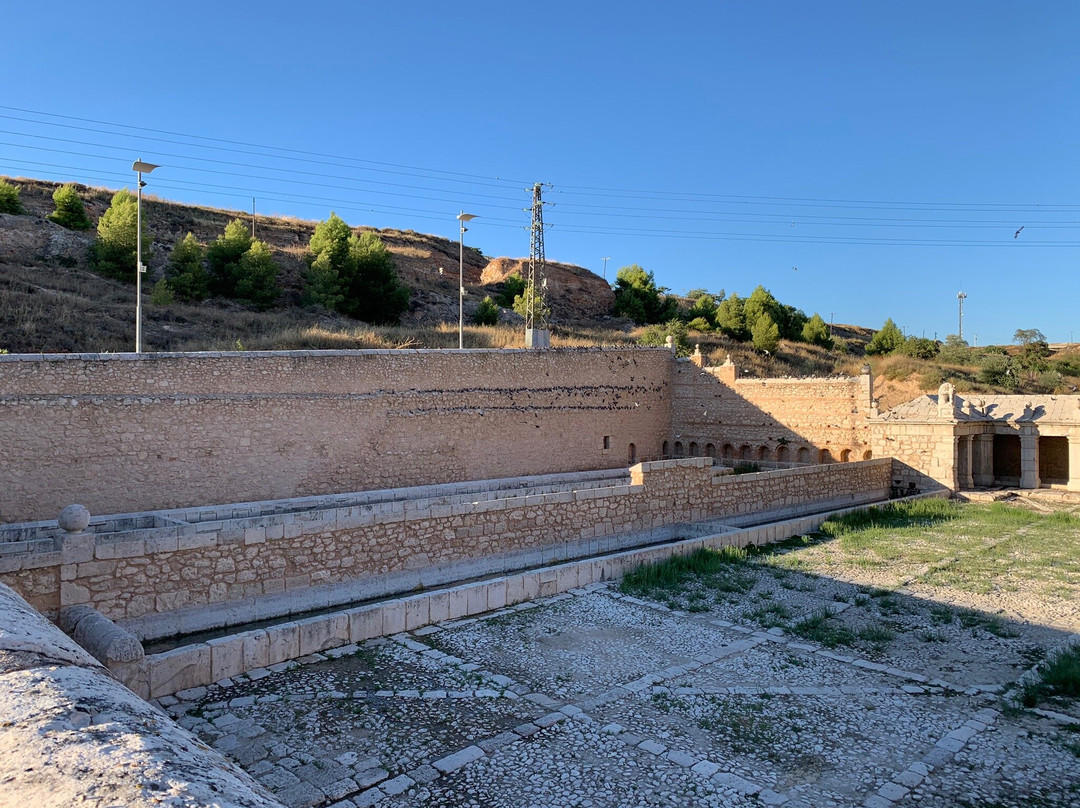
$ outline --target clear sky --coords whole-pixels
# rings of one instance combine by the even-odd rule
[[[0,52],[0,173],[131,187],[133,158],[162,164],[147,189],[170,199],[248,210],[255,195],[259,210],[321,220],[333,209],[353,225],[408,228],[456,239],[458,210],[478,214],[465,239],[488,255],[527,256],[529,188],[545,182],[546,256],[603,271],[637,262],[678,293],[699,287],[748,295],[760,282],[781,300],[828,319],[877,327],[890,316],[911,334],[942,337],[957,330],[957,291],[966,291],[964,336],[981,344],[1008,342],[1016,328],[1040,328],[1051,341],[1080,340],[1080,162],[1080,2],[1063,1],[804,2],[468,2],[83,2],[11,3],[4,10],[5,43]]]

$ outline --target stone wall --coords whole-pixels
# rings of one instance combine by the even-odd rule
[[[732,460],[802,463],[860,460],[882,455],[872,454],[867,424],[872,400],[872,379],[869,374],[857,377],[741,379],[735,366],[702,367],[695,361],[679,361],[675,366],[673,389],[673,430],[670,448],[671,454],[710,455]]]
[[[893,457],[893,480],[899,489],[906,490],[912,487],[920,491],[930,491],[942,488],[953,490],[957,489],[955,423],[947,422],[878,420],[871,422],[869,432],[871,450],[876,457]]]
[[[0,442],[5,458],[0,470],[0,523],[54,518],[62,507],[78,501],[95,513],[112,513],[514,476],[625,466],[631,442],[640,456],[658,455],[671,423],[670,394],[671,356],[663,349],[549,351],[347,351],[184,354],[0,356]]]
[[[883,460],[739,475],[719,475],[709,459],[698,458],[637,464],[627,484],[546,491],[455,502],[437,496],[367,505],[298,510],[192,524],[158,518],[147,522],[158,526],[111,533],[82,533],[63,537],[59,550],[0,558],[0,579],[12,585],[44,613],[84,602],[144,637],[161,636],[329,606],[500,572],[672,538],[670,527],[715,519],[733,525],[765,517],[780,518],[877,500],[887,497],[891,462]]]

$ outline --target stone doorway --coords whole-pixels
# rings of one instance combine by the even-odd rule
[[[993,441],[993,476],[995,484],[1015,487],[1020,485],[1021,475],[1021,443],[1019,435],[1005,435],[995,434]]]
[[[1068,485],[1070,476],[1068,438],[1063,436],[1040,436],[1038,440],[1039,452],[1039,477],[1042,484]]]

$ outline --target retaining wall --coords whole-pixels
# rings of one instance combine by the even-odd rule
[[[706,457],[637,464],[625,484],[575,489],[574,482],[538,485],[534,494],[530,489],[472,493],[465,502],[431,495],[348,506],[278,511],[271,502],[263,515],[187,523],[153,514],[143,515],[146,527],[111,533],[81,533],[62,536],[59,549],[0,554],[0,579],[14,586],[41,611],[53,615],[62,606],[88,604],[145,639],[330,606],[673,538],[677,527],[717,519],[733,524],[766,517],[777,518],[886,498],[892,461],[884,460],[722,476]]]
[[[549,351],[475,350],[311,351],[117,355],[0,355],[0,523],[54,518],[63,506],[78,501],[95,513],[116,513],[417,485],[607,468],[627,461],[631,442],[639,457],[657,456],[670,428],[671,353],[665,349],[570,349]]]
[[[146,656],[144,681],[149,681],[148,696],[156,698],[320,652],[447,621],[464,618],[601,582],[615,580],[643,564],[660,562],[674,555],[688,555],[702,548],[758,546],[815,531],[825,520],[856,509],[845,508],[740,530],[729,530],[700,537],[586,559],[358,607],[243,632]],[[932,496],[949,496],[944,490]]]

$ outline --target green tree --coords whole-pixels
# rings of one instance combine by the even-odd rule
[[[48,218],[63,227],[73,230],[88,230],[92,227],[92,223],[87,214],[82,200],[73,184],[65,184],[55,189],[52,196],[54,203],[55,210]]]
[[[939,349],[937,342],[931,339],[911,336],[907,338],[896,350],[897,353],[915,358],[927,360],[933,359],[938,355]]]
[[[678,305],[675,299],[664,294],[664,289],[656,286],[653,273],[647,272],[641,267],[635,264],[621,268],[616,275],[615,302],[615,315],[630,317],[637,324],[666,322],[674,318],[678,310]]]
[[[1013,391],[1019,386],[1019,377],[1012,357],[1002,354],[986,354],[982,359],[978,376],[979,380],[987,384],[1002,387]]]
[[[779,328],[768,313],[763,311],[758,317],[751,331],[753,344],[756,349],[772,353],[776,350],[780,337]]]
[[[750,337],[750,331],[747,325],[747,320],[744,307],[744,300],[734,293],[721,302],[717,308],[715,319],[716,326],[727,336],[738,341],[747,341]]]
[[[1017,361],[1021,368],[1032,373],[1046,371],[1049,366],[1048,361],[1051,354],[1048,344],[1045,340],[1032,340],[1022,345]]]
[[[801,309],[785,304],[781,304],[777,324],[780,331],[781,338],[796,341],[802,340],[802,330],[809,318]]]
[[[135,281],[138,218],[136,197],[125,189],[114,193],[110,206],[98,221],[97,236],[91,247],[91,263],[97,271],[106,276],[131,282]],[[151,253],[144,221],[143,226],[143,249],[142,264],[148,264]]]
[[[20,187],[12,184],[0,179],[0,213],[18,215],[24,212],[20,197]]]
[[[689,330],[693,331],[706,333],[715,330],[713,325],[707,318],[698,316],[688,321],[687,325]]]
[[[717,307],[716,298],[712,295],[703,291],[690,299],[693,301],[687,313],[686,318],[689,322],[699,319],[703,319],[708,323],[710,327],[714,325]],[[696,330],[710,330],[709,328],[703,329]]]
[[[830,350],[834,347],[834,341],[829,335],[828,327],[821,316],[817,312],[802,326],[801,337],[803,341],[826,348]]]
[[[204,300],[209,295],[209,276],[203,266],[204,250],[193,233],[189,232],[174,248],[165,271],[165,277],[170,288],[178,299],[187,302],[194,302]]]
[[[491,326],[498,324],[499,312],[499,307],[495,300],[490,296],[485,296],[480,303],[473,317],[473,322],[478,325]]]
[[[901,330],[889,317],[881,329],[874,333],[865,350],[867,355],[883,355],[895,352],[904,342],[905,338]]]
[[[1032,342],[1046,342],[1046,337],[1039,329],[1034,328],[1030,329],[1017,329],[1014,333],[1013,341],[1021,345],[1026,345]]]
[[[969,363],[970,357],[969,344],[956,334],[949,334],[940,348],[938,355],[939,361],[946,364],[965,364]]]
[[[524,292],[526,283],[519,273],[514,273],[504,278],[502,289],[497,300],[498,305],[504,308],[512,308],[516,297]]]
[[[271,249],[266,242],[254,240],[239,260],[235,295],[237,299],[248,302],[260,310],[267,310],[276,305],[280,296],[280,287],[278,283],[278,267],[272,256]]]
[[[392,256],[376,233],[367,231],[358,236],[333,211],[328,219],[318,224],[310,242],[309,267],[305,286],[306,296],[311,301],[369,323],[396,323],[408,306],[411,292],[398,278]]]
[[[529,301],[531,300],[534,321],[538,322],[545,321],[550,315],[550,309],[542,305],[542,301],[539,295],[531,293],[532,286],[526,281],[526,285],[521,294],[517,295],[513,302],[513,310],[521,316],[527,318],[529,307]]]
[[[253,244],[249,229],[249,225],[240,219],[235,219],[226,226],[224,233],[206,248],[206,259],[209,272],[210,293],[233,299],[238,296],[237,288],[241,277],[240,261]]]
[[[175,301],[175,296],[166,279],[161,277],[152,287],[150,298],[150,302],[156,306],[161,306],[170,305]]]
[[[780,302],[766,289],[762,285],[758,285],[744,303],[744,309],[747,323],[752,326],[757,323],[762,314],[767,314],[775,325],[781,321]]]

